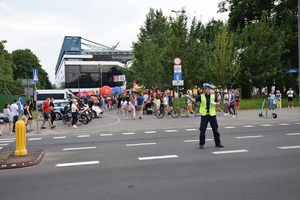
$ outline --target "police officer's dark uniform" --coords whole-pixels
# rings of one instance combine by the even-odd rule
[[[218,101],[217,97],[213,94],[212,94],[208,91],[200,95],[194,99],[189,98],[192,101],[199,101],[200,105],[199,112],[201,116],[200,128],[200,132],[199,141],[200,149],[204,149],[205,139],[206,138],[205,134],[207,127],[209,121],[212,128],[215,144],[216,147],[224,147],[221,143],[220,139],[220,135],[218,131],[218,125],[216,117],[216,104]],[[211,89],[211,85],[206,83],[202,85],[204,90],[209,90]]]

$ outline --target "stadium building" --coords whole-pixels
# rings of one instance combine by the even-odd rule
[[[133,51],[121,51],[116,49],[117,45],[110,47],[103,45],[81,37],[69,36],[65,36],[55,70],[55,84],[57,88],[97,88],[106,85],[111,87],[120,86],[121,83],[115,77],[122,77],[122,68],[127,68],[133,58]]]

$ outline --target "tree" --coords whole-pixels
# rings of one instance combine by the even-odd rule
[[[44,71],[44,70],[40,64],[40,62],[35,54],[32,53],[30,49],[27,49],[23,50],[16,50],[12,52],[12,58],[15,65],[14,66],[13,75],[14,73],[14,79],[32,79],[33,77],[33,71],[34,69],[38,70],[39,74],[39,77],[38,88],[45,89],[43,88],[51,89],[52,87],[51,82],[50,82],[48,77],[48,73]]]
[[[238,56],[238,50],[234,43],[235,38],[233,33],[228,32],[228,26],[224,26],[221,31],[221,32],[217,34],[214,44],[213,56],[211,59],[212,64],[211,69],[211,73],[213,78],[213,82],[218,84],[226,88],[230,85],[234,84],[234,81],[236,77],[240,70],[240,62]]]
[[[281,61],[281,57],[284,51],[284,32],[276,28],[274,22],[266,20],[266,15],[263,15],[260,21],[252,24],[243,29],[241,36],[243,53],[241,55],[241,73],[239,78],[241,82],[244,87],[249,87],[253,86],[261,88],[262,86],[271,85],[273,84],[275,79],[278,78],[283,77],[284,74]],[[247,98],[251,94],[246,94]],[[249,88],[245,91],[251,91]]]
[[[0,41],[0,93],[9,95],[12,94],[12,89],[15,84],[14,85],[13,72],[14,64],[12,60],[11,54],[10,54],[5,50],[4,46]]]

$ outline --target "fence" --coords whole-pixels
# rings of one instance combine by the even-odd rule
[[[14,101],[14,99],[19,99],[21,97],[25,103],[29,98],[26,96],[10,95],[0,94],[0,113],[4,111],[3,110],[5,103],[7,103],[12,104]]]

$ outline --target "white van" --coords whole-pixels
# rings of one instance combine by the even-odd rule
[[[37,90],[35,93],[34,98],[35,104],[39,107],[37,108],[41,107],[42,103],[46,100],[47,97],[53,97],[55,101],[65,101],[67,102],[75,98],[75,96],[70,90],[66,89],[48,89],[46,90]]]

